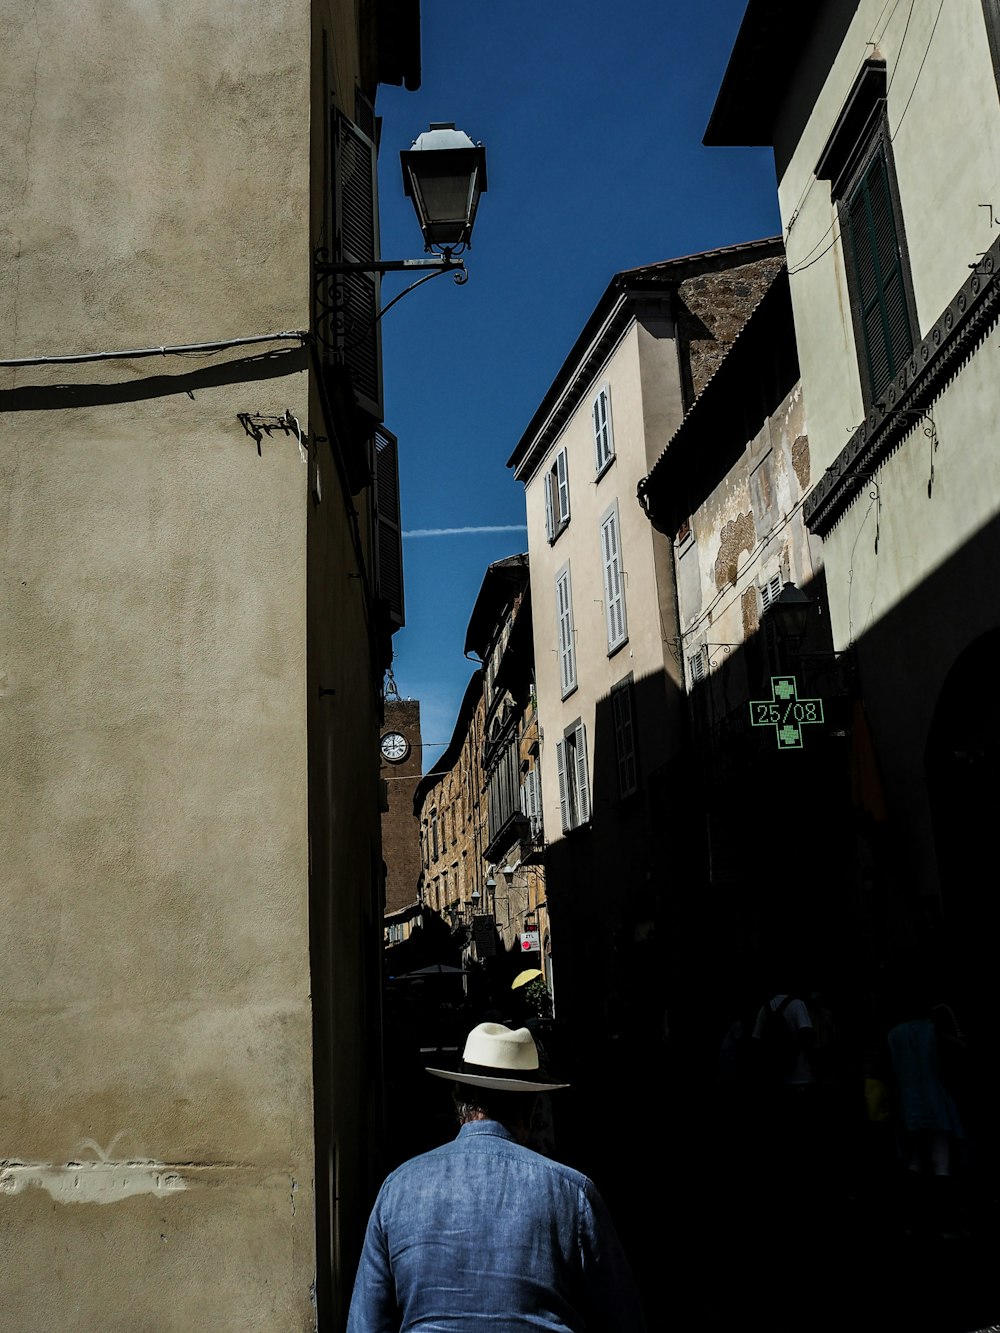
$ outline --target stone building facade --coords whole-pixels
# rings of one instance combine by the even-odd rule
[[[470,677],[449,745],[417,786],[412,805],[419,823],[421,872],[420,897],[425,906],[446,919],[458,921],[485,909],[486,895],[484,845],[486,798],[482,762],[484,706],[481,671]]]

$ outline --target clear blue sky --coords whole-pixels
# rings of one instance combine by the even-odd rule
[[[422,0],[423,79],[419,92],[381,88],[377,110],[383,117],[380,177],[383,256],[417,257],[423,246],[411,205],[402,195],[398,155],[432,121],[452,121],[487,148],[489,188],[481,203],[464,288],[438,277],[402,300],[383,320],[386,426],[399,436],[403,530],[520,526],[521,530],[404,538],[406,628],[395,636],[395,677],[402,696],[420,699],[427,768],[451,737],[458,706],[473,666],[462,656],[467,622],[486,567],[492,561],[526,548],[523,491],[504,464],[612,275],[622,269],[777,233],[780,229],[770,151],[703,148],[701,141],[745,6],[745,1],[605,0],[509,0],[458,5]],[[383,283],[383,304],[407,283],[392,274]]]

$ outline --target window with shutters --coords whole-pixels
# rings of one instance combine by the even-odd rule
[[[565,698],[577,687],[576,651],[572,604],[572,591],[569,565],[567,564],[557,574],[555,583],[557,622],[557,638],[560,668],[561,697]]]
[[[508,827],[512,819],[523,811],[520,796],[517,741],[515,736],[497,755],[487,778],[488,812],[488,832],[490,844]]]
[[[610,387],[605,383],[599,390],[592,405],[592,412],[595,447],[595,468],[598,478],[609,467],[615,456],[611,412]]]
[[[543,476],[547,537],[550,543],[554,542],[568,524],[570,519],[570,504],[567,450],[564,448],[558,451],[551,467]]]
[[[914,346],[917,326],[886,112],[887,76],[885,61],[872,59],[864,62],[816,168],[817,178],[831,181],[831,196],[837,207],[865,403],[878,402],[907,359]]]
[[[600,532],[602,559],[604,575],[604,597],[608,650],[609,655],[623,646],[628,639],[623,576],[618,509],[617,501],[603,517]]]
[[[638,764],[635,734],[635,695],[633,678],[631,674],[612,687],[611,697],[615,736],[619,798],[624,799],[638,790]]]
[[[567,832],[588,822],[591,814],[589,775],[586,742],[586,728],[578,719],[566,731],[556,746],[559,793],[562,829]]]

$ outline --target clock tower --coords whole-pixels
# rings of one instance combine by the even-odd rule
[[[387,867],[385,913],[391,913],[416,902],[420,869],[419,824],[413,812],[413,794],[421,777],[422,761],[419,700],[386,699],[384,721],[379,734],[380,777],[387,783],[387,807],[381,818],[383,857]]]

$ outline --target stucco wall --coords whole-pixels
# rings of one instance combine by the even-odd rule
[[[6,927],[0,951],[0,1015],[7,1038],[7,1072],[0,1083],[0,1221],[6,1277],[3,1321],[24,1333],[64,1325],[82,1329],[300,1329],[312,1326],[315,1251],[306,717],[306,519],[309,475],[294,437],[279,432],[256,449],[236,413],[292,411],[309,429],[308,383],[301,352],[269,360],[234,353],[1,371],[0,520],[0,731]],[[310,39],[308,6],[267,3],[148,5],[137,0],[86,6],[2,4],[5,140],[0,167],[10,259],[1,272],[4,356],[64,354],[249,336],[308,324]]]
[[[302,494],[305,475],[295,443],[283,437],[258,454],[234,416],[248,405],[245,386],[222,386],[133,405],[8,416],[2,442],[4,580],[0,589],[5,913],[0,1010],[9,1052],[2,1094],[0,1201],[6,1238],[6,1316],[20,1330],[48,1328],[66,1316],[71,1292],[76,1328],[131,1328],[152,1297],[161,1329],[303,1327],[308,1317],[312,1259],[312,1148],[305,765]],[[302,397],[304,376],[288,376],[280,400],[294,407]]]
[[[592,395],[586,395],[525,488],[531,570],[536,673],[540,723],[544,738],[542,761],[543,809],[547,841],[558,839],[561,827],[555,745],[572,721],[581,717],[587,725],[589,759],[593,763],[593,720],[599,699],[606,698],[613,684],[631,672],[636,679],[664,671],[664,650],[653,549],[655,535],[635,497],[637,482],[647,469],[647,431],[665,434],[680,421],[681,407],[675,345],[672,337],[656,337],[633,321],[593,383],[594,393],[605,382],[609,383],[616,459],[597,480],[591,412]],[[624,573],[628,643],[609,658],[607,648],[600,528],[601,519],[617,500],[621,554]],[[555,583],[557,572],[570,563],[579,688],[563,701],[561,697]],[[548,542],[545,529],[544,475],[552,466],[557,452],[565,446],[568,452],[571,520],[553,544]],[[664,758],[670,738],[652,734],[645,738],[644,762],[653,767]],[[646,421],[645,383],[656,385],[651,407],[652,425]],[[673,385],[672,403],[663,399]]]
[[[997,236],[997,219],[986,206],[1000,196],[1000,102],[980,0],[885,11],[875,0],[861,0],[840,48],[822,50],[823,28],[792,84],[776,130],[780,206],[786,230],[791,289],[816,479],[833,462],[865,415],[837,213],[827,183],[812,173],[865,58],[885,59],[888,84],[886,109],[918,325],[915,342],[927,334]],[[938,884],[924,752],[935,704],[950,667],[974,638],[997,625],[1000,615],[989,569],[1000,506],[995,336],[991,335],[956,368],[896,450],[872,473],[823,541],[835,647],[858,644],[861,679],[893,817],[899,818],[901,854],[896,873],[918,892],[937,893]]]
[[[887,112],[918,320],[917,340],[924,335],[968,276],[969,266],[998,236],[985,204],[1000,196],[1000,107],[980,0],[960,0],[947,6],[937,23],[934,8],[884,12],[877,0],[863,0],[814,103],[807,77],[819,56],[804,64],[776,128],[779,164],[779,200],[784,224],[802,379],[808,397],[815,476],[828,467],[865,416],[836,207],[831,202],[829,182],[813,177],[815,167],[865,58],[885,58],[888,82]],[[921,541],[908,552],[904,582],[933,567],[955,529],[956,514],[941,494],[921,510]],[[912,470],[913,495],[927,487],[925,449],[905,447],[903,469]],[[959,485],[958,504],[978,513],[982,505],[981,479],[970,471]],[[831,608],[839,645],[846,644],[850,630],[845,609],[831,597]],[[884,562],[877,599],[899,597]],[[955,410],[976,412],[971,395],[965,408]],[[976,423],[971,419],[961,427],[963,433]]]

